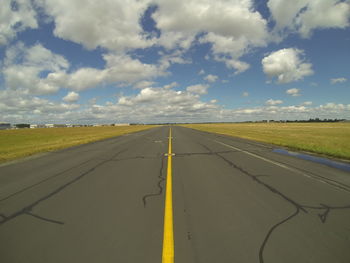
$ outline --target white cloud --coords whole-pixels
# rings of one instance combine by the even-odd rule
[[[302,103],[302,105],[309,106],[313,104],[313,102],[311,101],[306,101]]]
[[[283,106],[269,105],[260,107],[231,109],[224,109],[217,105],[217,100],[214,99],[209,102],[203,102],[200,98],[200,94],[196,94],[186,91],[178,91],[171,88],[146,88],[139,91],[136,95],[120,97],[119,101],[115,103],[109,101],[103,105],[97,105],[95,99],[84,105],[60,103],[54,102],[27,94],[22,90],[0,90],[0,110],[2,117],[2,121],[14,123],[24,122],[29,123],[48,122],[53,123],[110,123],[116,120],[123,122],[140,122],[144,123],[155,122],[189,122],[212,121],[240,121],[270,119],[281,120],[307,119],[316,117],[323,118],[349,118],[350,114],[350,104],[339,104],[330,102],[320,106],[310,107],[311,102],[306,102],[301,105]]]
[[[348,79],[341,77],[343,78],[333,78],[330,80],[331,84],[342,83],[346,82],[347,80]]]
[[[242,95],[244,97],[248,97],[249,95],[249,93],[247,92],[243,92]]]
[[[43,8],[47,14],[51,16],[55,24],[54,34],[58,37],[78,43],[89,49],[101,47],[116,51],[123,51],[132,49],[149,47],[156,44],[169,49],[179,48],[187,50],[199,34],[203,34],[200,43],[211,42],[213,53],[217,55],[225,55],[227,67],[235,69],[237,73],[243,72],[248,68],[247,64],[237,59],[247,52],[251,47],[264,46],[268,37],[266,20],[254,8],[254,0],[236,0],[229,2],[222,0],[215,1],[203,0],[180,0],[175,3],[170,0],[154,0],[130,1],[118,0],[114,1],[102,0],[98,2],[87,2],[83,0],[70,1],[66,0],[36,0],[37,4]],[[157,27],[161,32],[159,39],[143,31],[140,20],[146,9],[152,4],[157,5],[157,9],[152,15]],[[187,60],[179,56],[171,58],[170,63],[187,63]]]
[[[339,104],[331,102],[332,103],[327,103],[324,105],[319,106],[323,109],[330,110],[328,111],[335,112],[339,110],[343,110],[348,108],[349,106],[350,105]]]
[[[205,72],[202,68],[198,73],[198,75],[204,75],[205,73]]]
[[[244,121],[251,120],[262,120],[266,119],[283,120],[308,119],[318,117],[321,119],[327,118],[325,119],[343,118],[347,119],[350,115],[350,104],[346,105],[342,104],[330,103],[313,107],[306,107],[312,105],[308,103],[308,105],[303,105],[295,106],[297,105],[287,106],[270,106],[250,108],[234,109],[230,110],[226,110],[222,112],[222,118],[226,119],[226,118],[230,117],[236,120],[240,120]]]
[[[294,1],[284,0],[269,0],[268,5],[273,18],[276,22],[276,29],[283,32],[286,28],[290,31],[297,31],[303,37],[309,37],[312,31],[316,29],[331,28],[345,28],[349,26],[350,8],[350,4],[348,1],[328,0],[317,1],[315,0],[298,0]]]
[[[137,82],[134,86],[134,88],[140,89],[148,87],[150,87],[156,83],[152,81],[148,81],[142,80],[144,81]]]
[[[212,101],[208,103],[200,101],[200,95],[205,93],[207,87],[199,85],[187,87],[187,91],[177,91],[169,87],[159,88],[146,88],[141,90],[137,95],[129,96],[124,96],[120,98],[117,104],[109,107],[104,106],[99,110],[106,114],[110,114],[112,113],[122,115],[125,120],[131,116],[133,116],[133,120],[140,121],[155,121],[159,122],[171,120],[175,121],[202,120],[211,116],[215,110],[215,113],[217,110],[216,101]]]
[[[189,86],[185,89],[189,92],[197,94],[206,94],[209,87],[208,85],[204,85],[198,84],[196,85]]]
[[[272,78],[275,77],[277,78],[277,83],[282,84],[289,83],[295,81],[301,80],[306,76],[313,75],[312,64],[310,63],[306,63],[303,57],[304,52],[305,51],[293,48],[286,49],[282,49],[271,53],[267,56],[262,59],[263,72]]]
[[[170,89],[178,86],[179,84],[177,82],[173,82],[167,85],[164,85],[163,88],[166,89]]]
[[[76,104],[71,104],[53,102],[48,100],[33,96],[29,94],[24,90],[17,89],[19,90],[0,90],[0,111],[3,119],[11,122],[15,122],[36,123],[39,121],[41,122],[53,120],[57,121],[63,115],[72,112],[76,112],[81,106]]]
[[[9,41],[15,37],[17,33],[23,31],[28,28],[36,29],[38,25],[36,18],[36,13],[32,5],[31,1],[23,0],[11,1],[13,0],[1,0],[0,17],[0,45],[5,45]]]
[[[204,0],[180,0],[175,3],[170,0],[154,1],[160,7],[153,16],[159,29],[166,32],[186,32],[190,33],[203,32],[215,32],[220,35],[238,37],[247,35],[253,39],[259,39],[265,35],[265,31],[266,21],[261,17],[260,13],[253,11],[253,2],[249,0],[236,0],[228,2],[221,0],[216,1]]]
[[[149,82],[141,82],[155,77],[164,75],[165,73],[155,65],[142,63],[140,60],[131,58],[130,56],[124,55],[105,54],[103,57],[106,62],[106,66],[104,69],[86,68],[81,68],[76,71],[61,77],[65,80],[66,87],[70,89],[78,91],[96,87],[100,85],[112,84],[123,85],[128,85],[136,83],[142,84],[151,83]]]
[[[187,57],[186,59],[185,57],[184,50],[176,49],[178,50],[176,50],[169,52],[159,52],[159,56],[160,54],[161,56],[158,62],[160,69],[164,70],[168,69],[171,65],[172,64],[188,64],[192,63],[191,59]]]
[[[73,91],[71,92],[70,92],[62,99],[66,102],[70,103],[77,102],[79,98],[79,94]]]
[[[205,78],[204,76],[204,80],[208,81],[209,82],[215,82],[218,78],[218,76],[210,74],[208,74]]]
[[[69,62],[62,56],[51,52],[40,44],[37,44],[31,47],[27,47],[22,43],[20,42],[15,45],[7,49],[3,67],[2,70],[6,87],[13,89],[24,89],[29,91],[33,94],[49,94],[57,92],[59,88],[58,83],[54,83],[54,80],[49,76],[58,76],[63,74],[69,67]],[[47,77],[41,77],[40,74],[48,74]]]
[[[239,60],[221,56],[214,56],[214,59],[217,61],[224,62],[227,68],[236,70],[235,71],[235,75],[239,74],[249,69],[250,67],[251,66],[247,63]]]
[[[70,66],[68,61],[62,56],[51,52],[40,44],[37,44],[31,47],[27,47],[21,42],[7,49],[6,54],[6,58],[2,69],[5,81],[5,86],[12,89],[18,89],[20,88],[29,90],[33,94],[50,94],[55,93],[61,88],[66,88],[79,91],[109,84],[122,85],[129,85],[139,83],[135,85],[145,84],[147,82],[141,82],[160,76],[164,76],[166,73],[162,65],[146,64],[127,55],[108,53],[103,55],[103,59],[107,62],[104,69],[99,69],[86,67],[80,68],[72,72],[67,72]]]
[[[175,2],[171,0],[156,0],[155,3],[159,6],[153,16],[157,26],[161,31],[161,35],[159,43],[169,49],[180,47],[187,50],[198,34],[202,34],[199,41],[201,43],[208,43],[212,44],[212,52],[216,55],[224,55],[229,59],[236,60],[248,51],[251,47],[264,46],[268,37],[266,20],[261,16],[259,12],[254,11],[254,1],[250,0],[235,0],[231,1],[219,0],[215,1],[205,0],[180,0]],[[239,70],[242,68],[238,66],[233,68]]]
[[[294,88],[290,89],[289,88],[286,92],[286,94],[288,94],[294,97],[299,96],[300,96],[300,89]]]
[[[267,105],[271,105],[272,106],[281,104],[284,102],[281,100],[276,100],[270,99],[266,101],[265,104]]]
[[[123,51],[128,49],[143,48],[151,46],[155,43],[155,39],[145,33],[142,29],[140,22],[141,17],[149,5],[150,1],[117,0],[112,1],[108,0],[93,1],[77,0],[73,1],[67,0],[37,0],[36,2],[45,9],[46,13],[52,16],[55,24],[54,35],[60,38],[81,44],[88,49],[94,49],[97,47],[102,47],[110,50]]]
[[[126,55],[111,54],[107,54],[103,56],[103,57],[107,63],[106,68],[103,70],[106,75],[106,81],[109,83],[114,83],[118,82],[123,83],[134,83],[142,80],[146,80],[152,78],[165,75],[165,73],[161,67],[153,64],[149,64],[143,63],[139,60]]]

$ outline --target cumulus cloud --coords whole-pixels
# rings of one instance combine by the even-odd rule
[[[159,63],[159,67],[163,70],[165,70],[171,66],[173,64],[189,64],[192,62],[190,58],[185,58],[185,51],[183,50],[178,49],[173,51],[167,52],[159,52],[159,53],[161,56],[158,63]]]
[[[262,59],[263,72],[271,78],[277,77],[277,83],[282,84],[289,83],[295,81],[301,80],[306,76],[313,75],[312,65],[311,63],[307,63],[303,57],[304,51],[299,49],[293,48],[286,49],[282,49],[271,53]]]
[[[343,83],[347,81],[347,79],[343,77],[339,78],[333,78],[330,80],[331,84]]]
[[[350,4],[348,1],[330,0],[314,1],[316,0],[300,0],[296,1],[282,0],[269,0],[267,4],[274,19],[276,23],[276,27],[277,31],[284,31],[286,30],[299,32],[302,37],[309,37],[313,30],[328,28],[345,28],[349,26],[350,8]]]
[[[3,67],[2,70],[6,87],[13,89],[24,89],[29,91],[33,94],[50,94],[58,91],[59,87],[56,83],[47,80],[50,79],[49,75],[51,74],[56,76],[64,73],[69,67],[69,63],[63,56],[53,53],[40,44],[37,44],[31,47],[26,47],[21,41],[15,45],[7,49]],[[41,74],[48,74],[48,77],[42,77]]]
[[[128,85],[136,83],[146,84],[146,82],[139,82],[166,74],[156,65],[142,63],[139,59],[134,59],[127,55],[106,54],[102,56],[106,62],[106,66],[104,69],[86,68],[81,68],[74,72],[57,77],[65,83],[65,87],[74,90],[79,91],[91,88],[94,88],[100,85],[112,84],[123,85]]]
[[[54,36],[81,44],[88,49],[93,49],[101,47],[116,51],[122,51],[130,49],[149,47],[155,43],[154,37],[144,32],[140,23],[140,19],[149,5],[150,1],[117,0],[113,1],[106,0],[96,1],[75,0],[74,2],[67,0],[35,0],[55,22]]]
[[[302,105],[309,106],[313,104],[313,102],[311,101],[306,101],[302,103]]]
[[[34,96],[29,94],[24,90],[0,90],[0,111],[3,119],[10,122],[14,122],[37,123],[39,119],[42,122],[56,120],[54,121],[59,122],[59,120],[63,115],[68,114],[72,112],[76,112],[81,106],[77,104],[68,103],[70,104],[54,102]]]
[[[270,99],[266,101],[265,104],[268,105],[272,105],[270,106],[282,104],[284,102],[281,100],[276,100]]]
[[[187,87],[187,91],[177,91],[171,88],[146,88],[141,90],[137,95],[120,97],[117,104],[108,107],[104,106],[100,110],[106,113],[112,111],[119,114],[122,112],[125,114],[124,118],[128,118],[125,116],[133,116],[133,119],[140,121],[151,120],[166,121],[170,119],[177,121],[185,121],[198,119],[199,120],[210,117],[214,111],[217,111],[216,101],[206,102],[201,101],[199,95],[204,94],[207,87],[199,85]]]
[[[170,89],[178,86],[179,84],[177,82],[173,82],[169,84],[163,86],[163,88],[168,89]]]
[[[204,85],[198,84],[196,85],[189,86],[185,89],[189,92],[197,94],[206,94],[209,87],[208,85]]]
[[[242,95],[244,97],[248,97],[249,95],[249,93],[247,92],[243,92]]]
[[[224,62],[227,68],[236,70],[235,71],[234,74],[236,75],[241,73],[244,72],[250,68],[250,66],[248,63],[241,61],[237,59],[233,59],[229,57],[219,56],[214,56],[214,59],[217,61]]]
[[[209,82],[215,82],[218,78],[218,76],[210,74],[208,74],[205,78],[204,76],[204,80],[208,81]]]
[[[205,72],[202,68],[198,73],[198,75],[204,75],[205,73]]]
[[[28,90],[33,94],[51,94],[56,92],[61,88],[66,88],[79,91],[109,84],[124,85],[145,85],[147,80],[166,74],[165,70],[161,65],[147,64],[143,63],[139,60],[126,55],[121,54],[107,53],[103,55],[106,65],[104,69],[99,69],[87,67],[83,67],[71,72],[68,71],[70,64],[62,55],[55,54],[40,44],[37,44],[31,47],[27,47],[21,42],[7,49],[5,61],[2,69],[6,87],[13,89],[23,88]]]
[[[236,61],[252,47],[265,46],[268,37],[267,22],[258,12],[254,10],[254,1],[248,0],[237,0],[231,1],[219,0],[215,1],[205,0],[180,0],[175,2],[171,0],[155,0],[158,7],[152,16],[156,23],[157,28],[161,30],[160,44],[169,49],[179,47],[184,49],[188,49],[196,38],[195,37],[200,35],[199,43],[208,43],[212,45],[211,49],[214,55],[223,56],[228,60]],[[226,64],[227,66],[243,72],[241,64],[231,62]]]
[[[350,114],[350,104],[339,104],[330,102],[320,106],[310,107],[311,102],[306,102],[301,105],[284,106],[274,105],[269,105],[260,107],[229,109],[224,109],[217,105],[217,100],[214,99],[209,102],[205,102],[201,100],[200,95],[187,91],[182,91],[162,87],[164,88],[146,88],[142,89],[135,95],[120,97],[116,103],[108,102],[103,105],[96,104],[96,100],[92,100],[88,103],[82,106],[72,103],[58,103],[26,94],[21,90],[0,90],[0,111],[2,114],[2,121],[15,123],[22,122],[37,123],[39,119],[40,122],[71,123],[109,123],[115,120],[122,122],[139,122],[143,123],[158,122],[188,122],[211,121],[240,121],[270,119],[280,120],[293,119],[306,119],[318,117],[321,118],[349,118]]]
[[[77,102],[80,96],[79,95],[79,94],[73,91],[71,92],[70,92],[64,97],[63,98],[64,101],[70,103]]]
[[[341,110],[346,108],[347,106],[343,104],[339,104],[331,102],[332,103],[326,103],[325,105],[321,105],[322,108],[332,110],[336,110],[340,109]]]
[[[152,81],[148,81],[144,80],[143,81],[137,82],[134,86],[134,88],[140,89],[144,88],[149,87],[155,84],[156,83]]]
[[[300,96],[300,89],[294,88],[290,89],[289,88],[286,92],[286,94],[293,96],[293,97]]]
[[[0,46],[8,43],[8,41],[14,38],[18,32],[24,31],[25,29],[30,28],[34,29],[38,27],[38,25],[36,17],[36,13],[32,5],[32,1],[22,0],[13,1],[11,0],[1,0],[0,17]]]

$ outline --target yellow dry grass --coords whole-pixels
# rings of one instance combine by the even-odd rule
[[[194,124],[182,125],[187,127],[209,132],[222,134],[249,139],[292,148],[294,149],[307,151],[345,159],[350,159],[350,123],[233,123],[231,124]]]
[[[7,130],[0,130],[0,162],[8,161],[38,153],[51,151],[96,141],[108,138],[114,137],[155,127],[150,125],[133,125],[129,126],[119,126],[87,127],[65,128],[49,128],[29,129]]]

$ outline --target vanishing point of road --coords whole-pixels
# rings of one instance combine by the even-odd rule
[[[350,262],[350,173],[323,165],[275,153],[272,146],[236,138],[202,132],[178,126],[163,126],[144,131],[50,153],[0,167],[0,262],[9,263],[101,262],[148,263],[174,262],[179,263],[259,263]]]

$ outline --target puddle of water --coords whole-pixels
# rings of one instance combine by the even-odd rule
[[[329,159],[320,157],[317,157],[305,154],[294,152],[289,151],[284,149],[274,149],[273,152],[274,152],[290,156],[293,156],[302,159],[319,163],[335,168],[345,171],[350,172],[350,164],[333,161]]]

